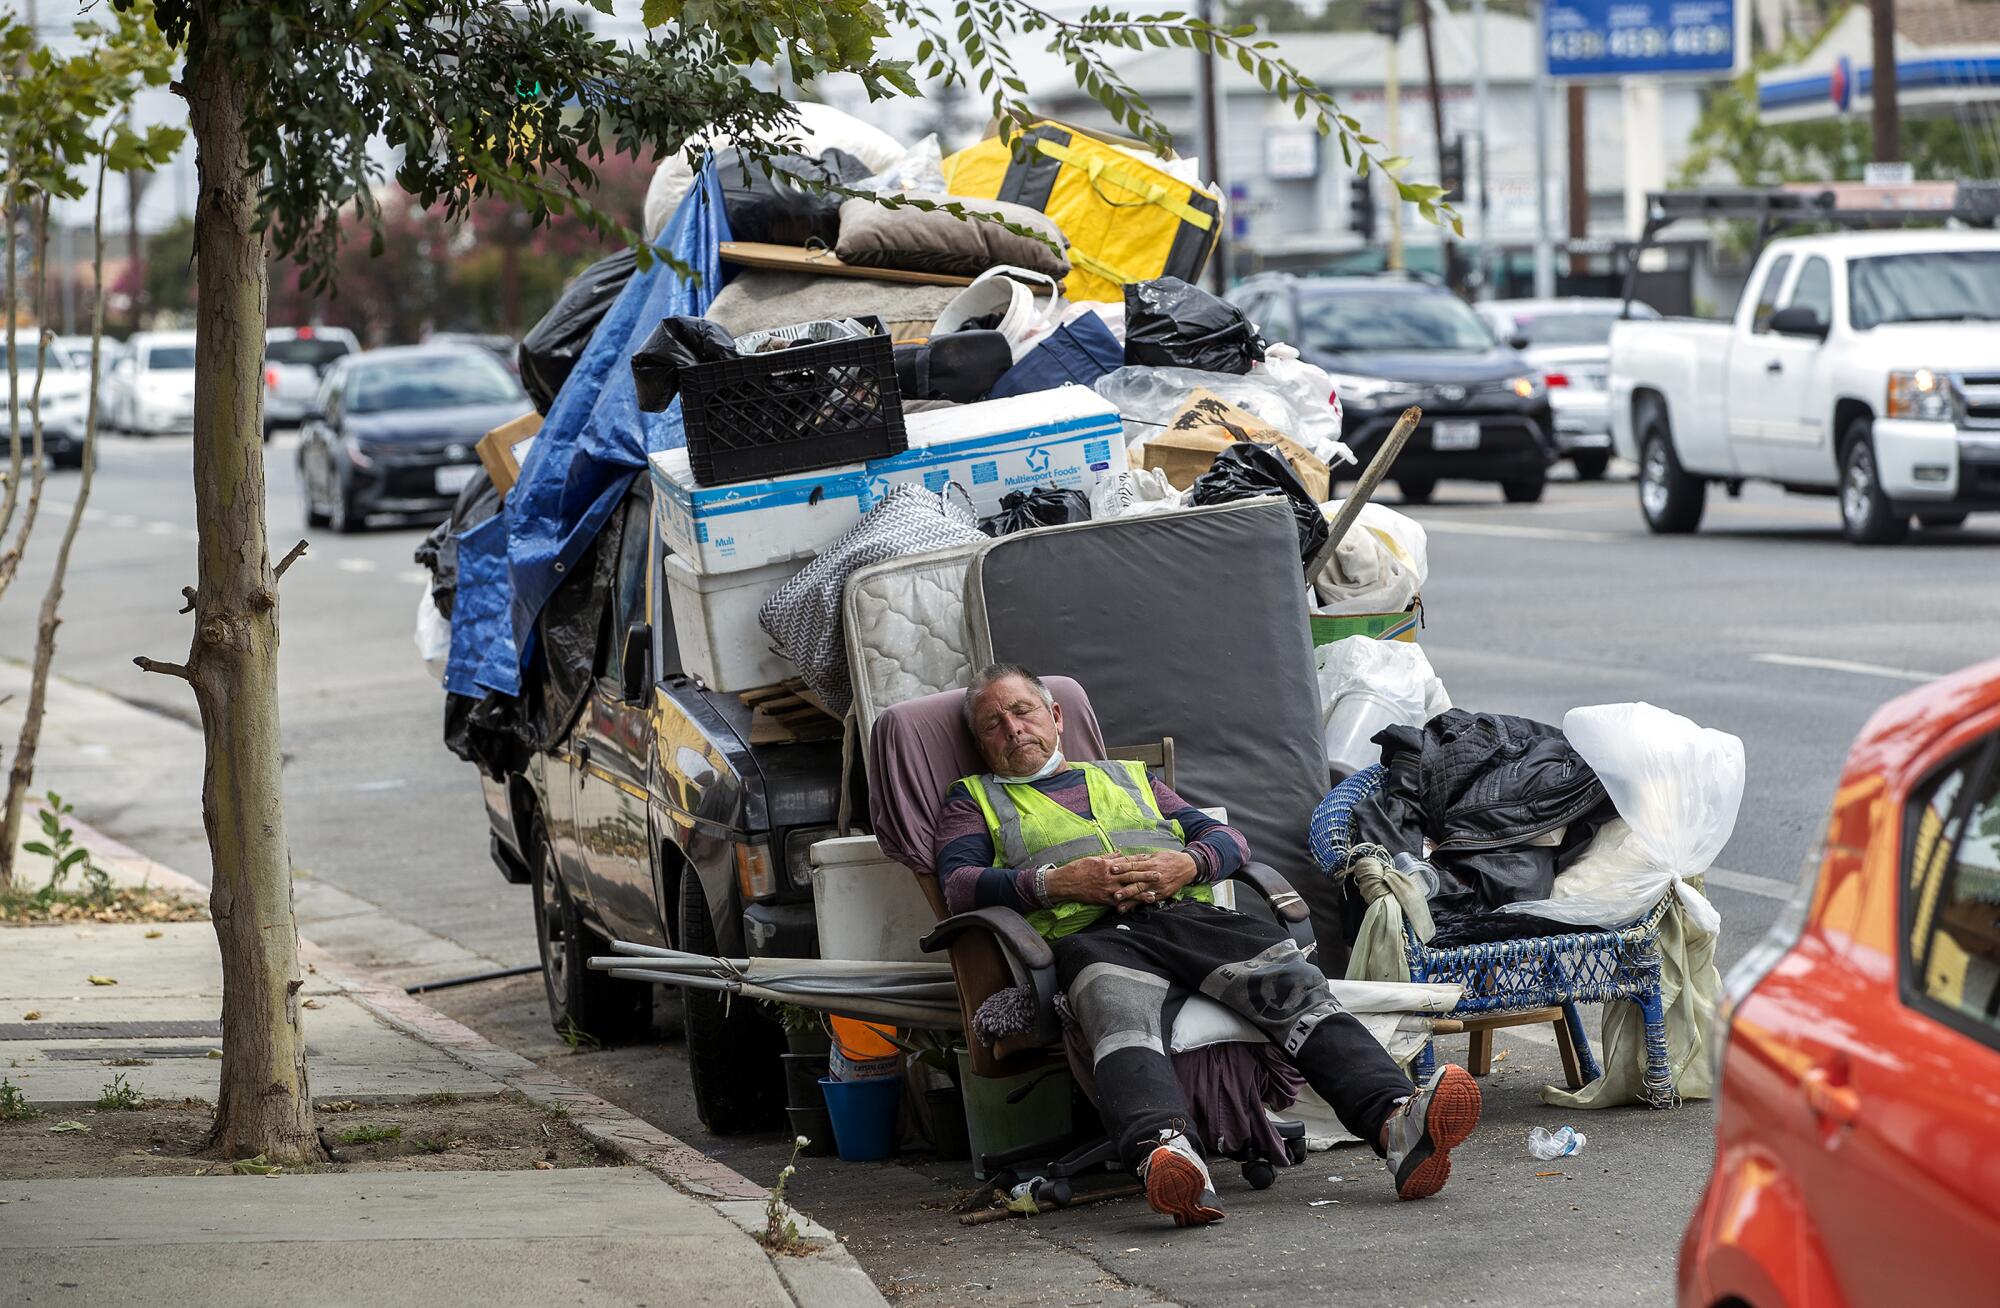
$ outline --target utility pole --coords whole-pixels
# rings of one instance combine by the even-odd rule
[[[1538,298],[1552,298],[1555,292],[1554,254],[1552,244],[1549,192],[1548,126],[1547,97],[1548,82],[1546,45],[1538,39],[1532,86],[1536,201],[1536,225],[1534,249],[1534,295]],[[1538,31],[1542,15],[1538,5],[1537,13]]]
[[[1385,72],[1385,125],[1390,157],[1398,156],[1400,145],[1399,119],[1399,31],[1387,37]],[[1389,244],[1386,265],[1391,271],[1404,267],[1403,231],[1403,202],[1393,189],[1388,197],[1389,215]]]
[[[1895,162],[1902,160],[1898,96],[1898,80],[1895,49],[1895,0],[1870,0],[1872,35],[1872,110],[1873,161],[1878,162]]]
[[[132,331],[144,329],[145,293],[145,263],[138,216],[142,194],[152,174],[136,170],[127,173],[128,260],[133,283],[132,304]]]
[[[1582,84],[1573,82],[1566,86],[1568,154],[1568,234],[1572,241],[1582,241],[1588,237],[1589,206],[1589,188],[1587,170],[1586,88]]]
[[[1424,52],[1439,184],[1445,184],[1447,145],[1444,132],[1441,91],[1438,80],[1432,16],[1428,0],[1417,0],[1424,46]],[[1447,282],[1455,289],[1462,289],[1449,229],[1439,224],[1438,229],[1442,270]]]
[[[1200,102],[1203,161],[1218,195],[1228,196],[1223,170],[1215,67],[1213,54],[1196,51],[1198,92]],[[1223,294],[1229,286],[1229,250],[1226,214],[1218,221],[1210,267],[1211,287],[1217,295]],[[1197,16],[1205,24],[1214,24],[1213,0],[1198,0]]]
[[[1474,59],[1474,90],[1478,145],[1478,197],[1475,218],[1475,267],[1473,281],[1479,298],[1491,298],[1487,286],[1488,200],[1487,182],[1488,178],[1487,164],[1490,124],[1486,62],[1487,41],[1485,0],[1473,0],[1476,53]]]

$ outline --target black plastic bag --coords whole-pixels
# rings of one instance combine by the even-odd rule
[[[1217,454],[1211,468],[1194,482],[1191,494],[1195,505],[1217,504],[1279,493],[1289,499],[1299,531],[1301,562],[1311,559],[1329,538],[1329,527],[1326,517],[1289,463],[1273,446],[1246,441],[1233,444]]]
[[[1002,500],[999,512],[978,522],[979,529],[989,536],[998,537],[1027,529],[1087,521],[1091,517],[1088,497],[1082,491],[1042,486],[1009,493]]]
[[[717,152],[716,167],[732,239],[739,242],[761,242],[790,246],[819,245],[831,250],[839,239],[839,208],[847,197],[832,193],[822,194],[796,187],[765,173],[762,163],[734,149]],[[767,157],[773,173],[784,173],[816,182],[852,185],[870,177],[870,170],[854,155],[831,148],[814,157],[785,153]]]
[[[625,287],[636,269],[636,252],[628,247],[595,263],[578,275],[520,343],[517,353],[518,373],[536,411],[546,417],[555,397],[607,311]]]
[[[638,407],[647,413],[664,411],[679,392],[681,369],[692,365],[740,358],[733,335],[711,319],[687,316],[665,318],[630,359]]]
[[[1135,366],[1180,367],[1242,375],[1265,356],[1265,343],[1239,308],[1177,277],[1166,277],[1125,285],[1125,364]]]

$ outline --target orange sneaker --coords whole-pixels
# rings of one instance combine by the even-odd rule
[[[1213,1191],[1210,1176],[1203,1159],[1180,1132],[1163,1132],[1160,1142],[1140,1165],[1139,1172],[1150,1206],[1156,1211],[1173,1217],[1177,1226],[1197,1226],[1219,1221],[1225,1216]]]
[[[1450,1174],[1449,1151],[1466,1140],[1477,1125],[1482,1109],[1481,1093],[1474,1078],[1461,1066],[1447,1065],[1437,1070],[1416,1093],[1402,1103],[1389,1121],[1386,1132],[1386,1162],[1392,1174],[1399,1199],[1414,1199],[1432,1196],[1444,1187]]]

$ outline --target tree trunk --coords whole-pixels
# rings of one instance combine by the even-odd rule
[[[266,261],[245,128],[246,90],[228,58],[232,38],[218,23],[220,4],[202,4],[194,21],[207,31],[193,46],[205,52],[187,84],[199,179],[195,231],[198,288],[193,469],[199,540],[192,651],[184,668],[141,660],[141,666],[186,677],[193,689],[202,721],[205,749],[203,815],[213,866],[211,909],[220,947],[224,984],[221,1083],[210,1147],[225,1156],[265,1155],[271,1162],[313,1161],[323,1157],[313,1127],[299,995],[302,983],[283,810],[277,668],[278,634],[277,583],[266,545],[261,376],[266,310]]]

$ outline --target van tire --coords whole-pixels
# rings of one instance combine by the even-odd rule
[[[609,953],[609,943],[582,923],[575,902],[562,878],[545,831],[538,819],[532,828],[530,858],[535,929],[550,1020],[555,1031],[573,1045],[586,1040],[602,1045],[633,1041],[651,1034],[652,986],[589,970],[585,961],[591,956]]]
[[[1686,534],[1697,530],[1705,507],[1707,481],[1687,473],[1678,462],[1665,418],[1655,410],[1647,412],[1642,428],[1639,486],[1639,497],[1642,516],[1654,534]]]
[[[1851,422],[1842,437],[1839,498],[1845,535],[1851,543],[1874,545],[1899,543],[1908,535],[1910,515],[1896,510],[1881,487],[1872,438],[1872,420],[1866,417],[1858,417]]]
[[[687,1053],[696,1111],[705,1128],[717,1135],[737,1135],[777,1126],[786,1100],[780,1056],[786,1048],[781,1027],[758,1013],[758,1006],[737,996],[733,1001],[716,991],[683,988]],[[681,879],[681,951],[710,956],[717,951],[715,932],[699,876],[690,867]]]

